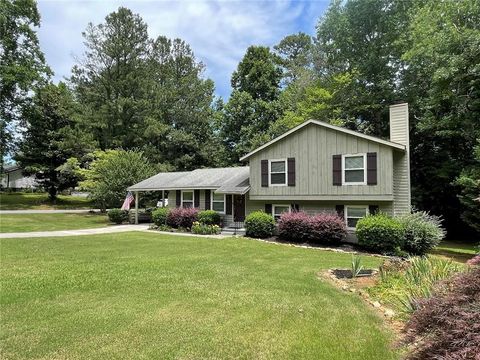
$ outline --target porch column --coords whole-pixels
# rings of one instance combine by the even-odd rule
[[[165,190],[162,190],[162,207],[165,207]]]
[[[135,224],[138,224],[138,199],[139,201],[138,191],[135,191]]]

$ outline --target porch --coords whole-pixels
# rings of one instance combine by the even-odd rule
[[[139,221],[139,204],[143,193],[157,193],[160,200],[159,206],[180,207],[192,207],[200,210],[215,210],[221,215],[223,228],[227,231],[237,232],[243,228],[246,212],[246,194],[249,190],[249,167],[231,167],[233,168],[200,169],[189,172],[181,172],[161,173],[132,186],[128,190],[133,192],[135,198],[134,221],[137,225]]]

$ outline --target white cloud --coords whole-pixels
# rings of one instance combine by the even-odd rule
[[[314,2],[282,1],[113,1],[39,1],[39,8],[42,18],[42,25],[39,32],[40,42],[48,62],[55,72],[57,81],[68,75],[74,62],[73,55],[80,56],[84,50],[81,32],[85,30],[88,22],[100,23],[108,13],[114,11],[120,6],[128,7],[134,12],[140,14],[149,27],[150,36],[164,35],[171,38],[180,37],[190,44],[195,54],[206,66],[206,75],[214,80],[217,88],[217,93],[224,96],[230,93],[229,83],[231,74],[244,54],[247,47],[251,45],[273,45],[286,35],[302,30],[313,33],[315,23],[327,5],[326,1]]]

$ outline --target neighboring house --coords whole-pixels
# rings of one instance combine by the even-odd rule
[[[314,120],[307,121],[242,157],[241,161],[248,162],[249,166],[211,169],[199,169],[187,172],[160,173],[128,188],[137,194],[142,191],[168,191],[168,198],[171,206],[216,210],[224,216],[224,226],[229,227],[241,224],[250,212],[262,209],[277,218],[285,211],[304,211],[311,214],[322,212],[337,212],[344,218],[349,229],[354,229],[357,221],[366,214],[380,210],[393,215],[410,212],[409,128],[407,103],[390,106],[390,141]]]
[[[2,189],[9,189],[16,190],[29,189],[33,188],[37,186],[36,180],[34,176],[24,176],[22,173],[22,168],[17,165],[5,165],[4,167],[0,184],[1,184]]]

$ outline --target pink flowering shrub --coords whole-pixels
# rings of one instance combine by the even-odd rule
[[[167,218],[167,225],[168,225],[174,228],[183,228],[190,229],[195,221],[197,221],[198,215],[198,209],[192,208],[175,208],[169,211]]]
[[[282,214],[278,223],[278,236],[282,239],[294,242],[308,242],[320,244],[338,244],[346,239],[347,231],[344,221],[336,215],[332,214],[324,213],[313,216],[310,216],[303,212],[292,212]]]
[[[288,213],[283,213],[280,218],[278,222],[278,236],[282,239],[294,242],[304,242],[308,241],[311,235],[311,217],[303,212],[292,212]]]
[[[467,265],[474,266],[480,266],[480,254],[479,254],[467,261]]]
[[[315,243],[331,245],[337,245],[346,239],[347,233],[346,226],[344,220],[335,214],[324,213],[313,216],[310,221],[311,227],[310,241]]]

